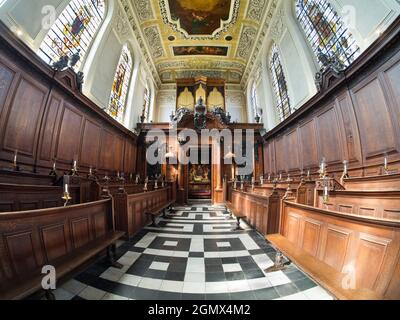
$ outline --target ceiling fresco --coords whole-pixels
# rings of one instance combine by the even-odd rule
[[[211,35],[222,26],[222,21],[228,21],[231,10],[231,0],[167,0],[171,19],[178,22],[182,28],[186,31],[188,35]]]
[[[208,77],[223,78],[229,83],[240,84],[248,74],[253,65],[254,55],[258,51],[259,37],[265,35],[267,27],[272,16],[272,12],[279,0],[120,0],[146,57],[146,62],[150,65],[160,84],[174,83],[179,78],[203,75]]]

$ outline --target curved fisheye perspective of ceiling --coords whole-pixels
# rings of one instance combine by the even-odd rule
[[[163,83],[173,83],[176,79],[193,77],[201,75],[213,78],[221,78],[231,83],[240,83],[244,74],[248,61],[249,56],[256,42],[255,40],[261,26],[263,17],[266,12],[268,1],[254,1],[249,8],[249,1],[231,0],[197,0],[193,1],[185,0],[156,0],[146,1],[138,0],[133,2],[140,21],[140,27],[148,42],[152,55],[152,59],[157,69],[160,78]]]

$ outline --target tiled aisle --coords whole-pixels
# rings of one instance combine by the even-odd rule
[[[119,262],[125,266],[122,270],[109,267],[105,261],[100,261],[55,291],[56,299],[120,299],[189,300],[193,300],[288,299],[332,299],[332,297],[293,265],[284,271],[266,274],[262,271],[274,264],[275,250],[265,241],[261,235],[244,225],[245,231],[237,232],[230,231],[235,225],[235,220],[227,219],[228,215],[223,207],[213,207],[202,204],[189,207],[178,207],[165,219],[159,221],[160,228],[146,228],[131,241],[123,243],[118,250]]]

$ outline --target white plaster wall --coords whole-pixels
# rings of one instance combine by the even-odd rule
[[[244,94],[242,90],[226,90],[226,111],[230,113],[232,122],[242,123],[246,121],[247,121],[247,117],[245,116],[246,108],[246,99]]]
[[[175,113],[176,107],[176,89],[161,89],[158,93],[156,102],[157,106],[157,114],[156,118],[155,118],[157,122],[169,122],[171,113]]]

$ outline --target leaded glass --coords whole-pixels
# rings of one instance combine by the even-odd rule
[[[143,114],[145,118],[145,120],[149,121],[150,115],[150,109],[151,97],[151,93],[149,89],[147,88],[145,88],[144,95],[144,101]]]
[[[125,110],[125,104],[128,91],[132,68],[132,59],[131,54],[127,45],[125,45],[122,50],[122,51],[116,71],[112,87],[109,106],[108,109],[108,113],[119,122],[122,122],[123,115]]]
[[[305,33],[307,38],[311,45],[314,52],[317,56],[321,52],[330,56],[334,55],[347,67],[357,58],[360,53],[360,49],[357,45],[352,35],[344,24],[341,18],[334,10],[331,4],[326,0],[297,0],[296,8],[297,18]]]
[[[271,50],[270,63],[269,63],[272,76],[272,83],[276,98],[277,102],[277,108],[280,120],[281,121],[285,120],[292,112],[290,104],[290,100],[288,95],[288,91],[286,79],[283,70],[278,49],[278,47],[274,44]]]
[[[60,15],[47,34],[41,45],[38,53],[45,62],[51,64],[57,61],[64,56],[70,56],[75,53],[79,52],[81,57],[80,61],[76,64],[75,68],[79,69],[83,59],[88,50],[95,35],[104,18],[105,10],[105,4],[104,0],[72,0]]]

